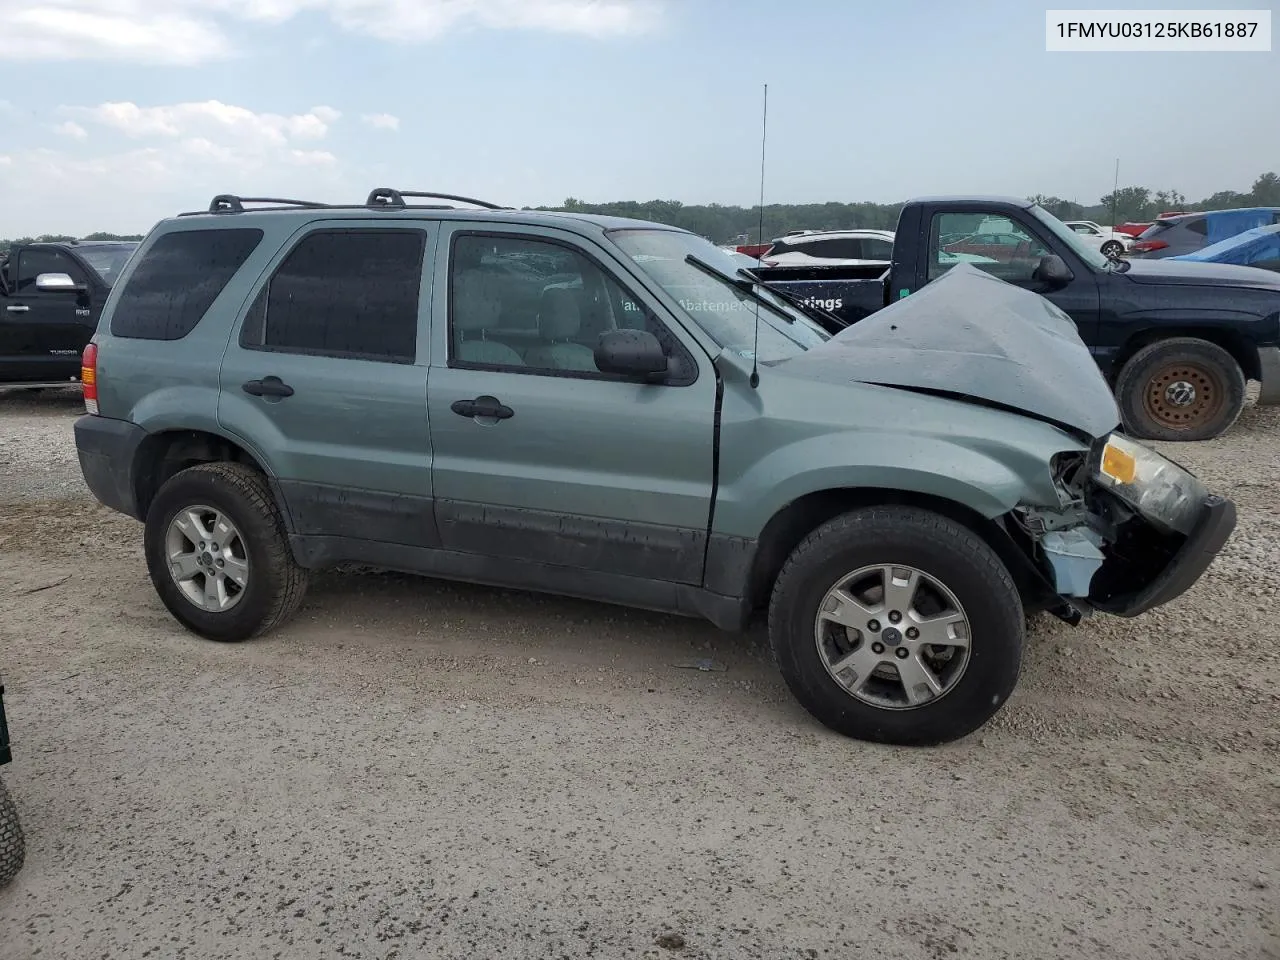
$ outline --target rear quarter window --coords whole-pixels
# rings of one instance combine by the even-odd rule
[[[262,240],[263,231],[252,228],[177,231],[163,235],[143,254],[121,293],[111,318],[111,335],[124,338],[162,340],[179,340],[195,329],[213,302]]]
[[[1197,218],[1185,222],[1184,226],[1189,230],[1198,235],[1203,236],[1207,236],[1207,220],[1204,218]]]

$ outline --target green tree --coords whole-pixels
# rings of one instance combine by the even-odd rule
[[[1274,172],[1269,172],[1261,175],[1253,185],[1249,200],[1253,205],[1264,206],[1280,206],[1280,175]]]
[[[1128,186],[1102,197],[1100,203],[1102,207],[1108,210],[1114,209],[1114,218],[1117,224],[1129,221],[1142,222],[1151,218],[1151,192],[1147,187]]]

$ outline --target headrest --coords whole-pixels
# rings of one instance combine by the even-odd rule
[[[456,330],[470,332],[486,329],[495,325],[500,312],[500,303],[488,288],[484,277],[473,271],[458,273],[454,280],[453,303],[453,324]]]
[[[539,313],[539,330],[542,337],[549,340],[563,340],[574,336],[580,331],[581,321],[578,300],[575,291],[563,288],[553,288],[542,291]]]

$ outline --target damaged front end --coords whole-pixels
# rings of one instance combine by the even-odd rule
[[[1027,555],[1044,579],[1048,609],[1072,623],[1095,611],[1131,618],[1177,598],[1200,578],[1230,536],[1237,520],[1233,502],[1213,493],[1180,465],[1118,433],[1098,440],[1088,451],[1057,455],[1051,466],[1060,501],[1058,508],[1019,506],[1008,516]]]

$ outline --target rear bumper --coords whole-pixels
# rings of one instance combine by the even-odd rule
[[[133,475],[138,447],[148,435],[146,431],[130,422],[85,413],[75,421],[74,430],[78,457],[84,479],[91,492],[103,505],[137,519],[142,520],[134,492],[136,488]]]
[[[1093,604],[1097,609],[1120,617],[1134,617],[1176,599],[1197,582],[1211,564],[1234,530],[1238,518],[1234,501],[1212,494],[1204,500],[1199,518],[1181,547],[1161,572],[1139,591],[1114,597],[1103,603]]]
[[[1280,404],[1280,347],[1263,347],[1258,349],[1259,362],[1261,377],[1261,387],[1257,402],[1261,405],[1269,405]]]

